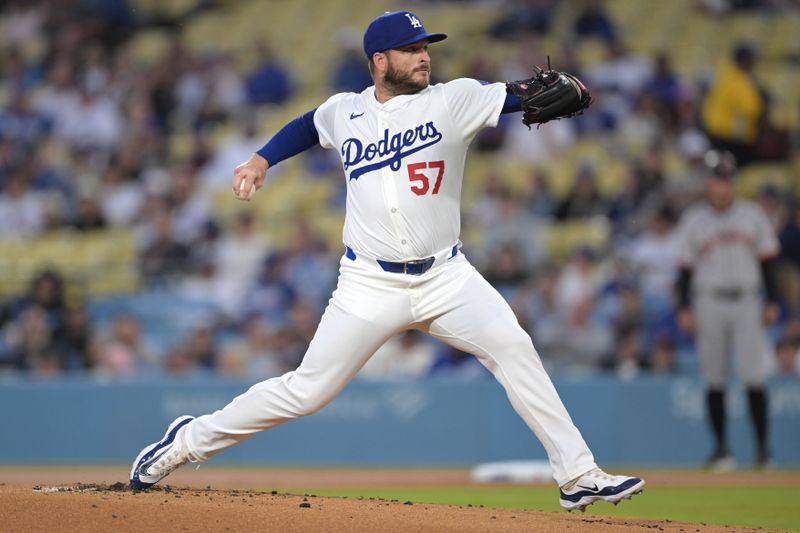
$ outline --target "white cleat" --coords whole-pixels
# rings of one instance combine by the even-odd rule
[[[622,476],[614,476],[607,474],[597,467],[560,488],[560,505],[568,511],[577,509],[583,511],[589,505],[599,500],[607,501],[615,505],[623,499],[630,499],[633,495],[641,493],[645,484],[644,480],[636,477]]]
[[[147,489],[168,475],[176,469],[191,460],[187,449],[184,443],[183,435],[186,425],[195,418],[190,416],[181,416],[170,424],[164,436],[161,440],[146,447],[140,452],[133,463],[130,475],[130,484],[132,488],[139,490]]]
[[[732,456],[727,453],[716,453],[710,457],[706,463],[706,468],[714,472],[724,473],[725,472],[731,472],[736,470],[737,464],[733,456]]]

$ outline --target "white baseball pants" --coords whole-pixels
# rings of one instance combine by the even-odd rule
[[[473,354],[490,370],[505,389],[513,407],[544,445],[558,485],[562,485],[595,467],[593,455],[569,416],[543,366],[529,336],[520,326],[510,307],[500,295],[460,253],[450,259],[438,253],[435,265],[421,276],[384,272],[374,260],[361,256],[341,259],[338,283],[300,366],[295,371],[258,383],[217,412],[199,417],[187,426],[186,443],[194,459],[203,460],[259,432],[289,420],[314,413],[333,400],[379,347],[394,334],[412,328],[419,329],[460,350]]]

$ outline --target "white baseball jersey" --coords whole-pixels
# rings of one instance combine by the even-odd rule
[[[684,216],[681,222],[679,259],[681,263],[693,268],[694,288],[699,289],[757,289],[761,287],[760,259],[778,254],[779,244],[774,231],[762,209],[758,205],[746,200],[736,200],[726,211],[718,211],[706,203],[691,208]]]
[[[394,261],[426,258],[453,246],[459,238],[461,190],[467,147],[481,128],[496,126],[506,97],[505,83],[484,84],[472,79],[459,79],[448,83],[433,85],[416,94],[397,96],[382,104],[376,100],[374,85],[359,93],[341,93],[333,96],[317,109],[314,119],[321,146],[338,150],[348,184],[346,212],[343,234],[344,243],[363,255]]]

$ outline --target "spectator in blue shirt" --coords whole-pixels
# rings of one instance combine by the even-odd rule
[[[264,44],[259,44],[258,48],[259,56],[259,64],[246,78],[247,95],[250,103],[255,104],[281,104],[290,98],[293,91],[289,71],[277,58],[272,50]]]
[[[598,0],[588,0],[574,22],[574,29],[577,34],[582,37],[598,37],[607,41],[613,41],[615,38],[615,30],[612,21],[600,4]]]
[[[354,48],[347,48],[340,56],[338,63],[334,66],[332,76],[332,86],[335,92],[354,92],[359,93],[373,84],[373,82],[368,69],[367,62],[364,58],[362,52]]]

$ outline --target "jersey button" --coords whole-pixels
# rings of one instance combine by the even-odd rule
[[[405,245],[407,242],[406,240],[401,240],[401,244]]]
[[[394,213],[398,212],[397,211],[397,209],[395,208],[391,208],[391,212]]]

